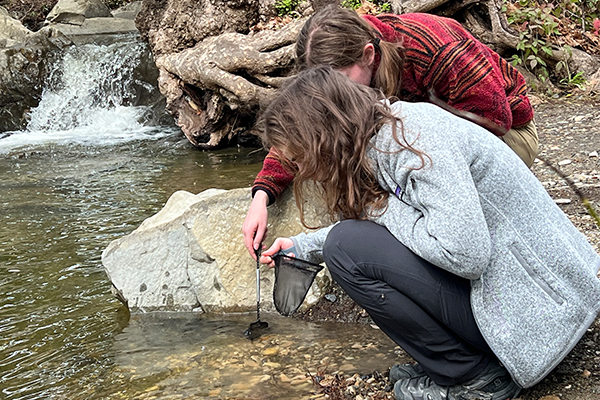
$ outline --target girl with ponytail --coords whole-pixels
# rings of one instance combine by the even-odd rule
[[[321,10],[308,19],[298,36],[296,44],[297,63],[300,70],[325,64],[343,73],[355,82],[380,90],[387,97],[413,102],[431,102],[453,113],[478,124],[497,136],[515,152],[530,167],[537,154],[538,142],[532,107],[527,96],[527,87],[523,76],[505,60],[474,37],[454,20],[429,14],[418,13],[398,15],[388,14],[359,16],[355,11],[331,5]],[[252,257],[266,235],[268,213],[267,208],[294,179],[293,169],[286,165],[290,162],[271,151],[265,159],[263,166],[254,183],[252,191],[253,199],[242,228],[245,244]]]

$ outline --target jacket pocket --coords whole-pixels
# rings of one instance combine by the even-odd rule
[[[558,304],[562,305],[565,301],[553,287],[547,283],[541,275],[537,272],[533,268],[513,244],[509,249],[513,255],[524,269],[535,284],[539,287],[553,300]]]

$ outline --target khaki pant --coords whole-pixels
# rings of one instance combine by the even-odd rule
[[[537,130],[533,120],[527,124],[518,128],[511,128],[508,133],[500,138],[525,162],[528,167],[531,167],[538,153],[538,139]]]

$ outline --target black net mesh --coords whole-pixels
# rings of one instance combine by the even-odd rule
[[[277,255],[273,257],[275,264],[275,282],[273,292],[273,298],[275,307],[279,313],[285,316],[290,316],[298,309],[304,300],[309,289],[316,275],[323,267],[319,265],[295,258],[284,255]]]

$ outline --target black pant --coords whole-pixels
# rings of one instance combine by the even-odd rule
[[[470,282],[431,264],[416,255],[403,245],[384,227],[369,221],[345,220],[333,228],[327,238],[323,251],[325,261],[333,277],[352,299],[367,311],[375,323],[396,343],[417,361],[438,385],[452,385],[464,382],[475,377],[495,358],[476,325],[470,305]]]

